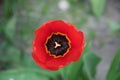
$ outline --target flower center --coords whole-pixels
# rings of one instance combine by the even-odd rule
[[[55,43],[55,47],[53,48],[56,48],[62,45],[56,42]]]
[[[62,57],[69,51],[70,45],[70,41],[68,37],[64,34],[60,33],[54,33],[49,36],[51,37],[48,37],[46,42],[45,45],[47,52],[49,52],[51,56],[54,56],[55,58]]]

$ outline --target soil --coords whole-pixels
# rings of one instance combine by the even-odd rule
[[[117,50],[120,49],[120,37],[119,33],[116,37],[115,34],[113,37],[112,33],[113,34],[109,28],[109,26],[107,24],[108,19],[110,19],[120,24],[120,0],[118,3],[117,0],[116,1],[116,2],[112,0],[108,0],[110,1],[107,1],[107,4],[104,15],[102,17],[99,23],[96,24],[94,19],[90,17],[89,20],[90,18],[88,25],[92,26],[93,28],[96,32],[96,36],[94,40],[92,40],[92,50],[98,54],[102,59],[102,60],[98,66],[97,71],[97,73],[96,80],[106,80],[105,78],[109,68],[111,62],[114,57]],[[102,47],[99,46],[102,45]]]

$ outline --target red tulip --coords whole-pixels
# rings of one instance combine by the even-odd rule
[[[63,67],[69,64],[73,61],[77,61],[80,57],[84,48],[84,37],[83,32],[77,30],[77,28],[71,24],[67,22],[65,22],[61,20],[51,20],[53,21],[49,21],[43,24],[36,30],[35,31],[35,38],[33,42],[33,51],[32,56],[36,63],[41,67],[48,70],[58,70],[58,69]]]

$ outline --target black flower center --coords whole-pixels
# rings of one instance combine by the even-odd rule
[[[65,55],[69,49],[70,47],[70,41],[67,36],[61,33],[53,33],[47,40],[45,45],[47,50],[50,54],[51,55],[55,57],[60,57],[61,55],[61,57]]]

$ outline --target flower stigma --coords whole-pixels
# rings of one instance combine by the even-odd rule
[[[62,45],[57,42],[55,42],[55,48],[59,47],[60,46]]]
[[[47,53],[49,53],[50,56],[54,56],[54,58],[63,57],[65,56],[63,55],[66,55],[68,53],[71,46],[70,45],[70,41],[68,37],[66,37],[68,36],[59,32],[57,33],[53,33],[48,37],[46,41],[45,46]]]

